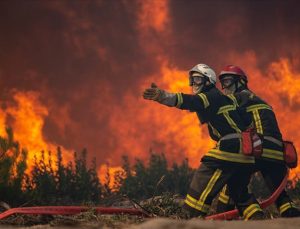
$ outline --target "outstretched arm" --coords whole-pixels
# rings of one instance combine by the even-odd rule
[[[152,83],[150,88],[145,89],[145,90],[143,93],[143,98],[147,100],[151,100],[156,101],[164,105],[171,107],[176,106],[177,102],[177,98],[176,93],[173,93],[167,92],[157,87],[158,86],[154,83]]]
[[[205,94],[201,93],[200,93],[196,95],[191,95],[180,93],[173,93],[167,92],[159,88],[153,83],[152,83],[150,88],[145,89],[144,93],[143,94],[144,99],[156,101],[167,106],[172,107],[176,107],[183,110],[186,110],[202,112],[205,108],[209,106],[209,102]]]

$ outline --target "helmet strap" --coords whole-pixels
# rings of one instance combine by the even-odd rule
[[[238,88],[237,86],[236,92],[240,92],[246,89],[248,90],[248,87],[246,82],[243,82],[239,81],[238,84]]]

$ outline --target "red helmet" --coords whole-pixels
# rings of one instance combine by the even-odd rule
[[[221,72],[219,75],[219,79],[221,79],[223,76],[228,75],[233,75],[237,76],[242,79],[246,81],[247,82],[248,82],[247,77],[245,73],[240,67],[232,65],[227,65]]]

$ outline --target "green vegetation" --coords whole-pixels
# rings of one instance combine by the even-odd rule
[[[1,151],[6,152],[0,160],[0,194],[1,200],[15,207],[23,205],[67,205],[87,203],[91,202],[97,204],[102,197],[102,186],[99,180],[96,167],[96,161],[94,158],[89,168],[87,165],[87,151],[83,150],[80,154],[74,153],[74,162],[70,162],[64,166],[62,162],[62,152],[58,146],[56,154],[57,161],[51,161],[51,152],[48,152],[46,157],[45,152],[41,152],[41,159],[35,158],[30,174],[26,173],[27,166],[26,162],[27,156],[26,150],[20,148],[18,143],[14,141],[12,129],[7,129],[7,138],[0,137],[0,143]]]
[[[20,148],[19,144],[14,139],[12,129],[7,129],[7,138],[0,137],[0,142],[1,152],[6,152],[0,160],[0,201],[4,201],[14,207],[21,206],[44,205],[64,205],[85,204],[96,205],[103,202],[103,200],[119,196],[131,198],[137,201],[159,195],[165,192],[170,192],[182,195],[186,193],[189,184],[192,177],[193,170],[188,165],[188,161],[185,160],[179,165],[175,163],[169,168],[165,154],[159,154],[151,153],[148,165],[138,159],[131,165],[127,156],[123,156],[123,170],[115,173],[113,186],[109,185],[111,178],[109,174],[106,174],[106,182],[102,185],[97,174],[96,161],[95,157],[89,164],[87,161],[87,150],[85,149],[80,153],[74,153],[73,162],[70,162],[66,165],[62,164],[63,158],[61,150],[58,146],[55,157],[52,157],[52,152],[41,152],[40,158],[35,157],[34,162],[29,174],[26,173],[27,165],[27,151]],[[51,160],[56,157],[56,161]]]
[[[180,163],[169,164],[164,154],[149,153],[149,161],[146,163],[137,158],[132,164],[127,156],[123,156],[122,170],[115,173],[113,178],[114,182],[113,186],[109,185],[111,178],[109,173],[106,174],[106,183],[101,183],[97,173],[96,160],[94,157],[91,162],[87,162],[87,157],[88,153],[86,149],[79,153],[74,153],[73,161],[66,165],[62,163],[63,159],[61,150],[58,146],[55,157],[51,157],[52,152],[41,152],[41,156],[39,159],[35,158],[34,162],[29,174],[26,173],[27,165],[27,151],[20,148],[19,144],[14,139],[12,129],[7,129],[7,137],[0,137],[0,152],[6,152],[0,159],[0,201],[4,201],[13,207],[24,206],[47,205],[87,205],[91,206],[100,205],[109,205],[126,200],[130,203],[139,203],[143,200],[148,200],[144,203],[146,209],[157,215],[164,216],[172,216],[173,213],[179,211],[178,206],[178,197],[183,197],[186,193],[193,174],[193,169],[189,167],[188,160],[184,160]],[[254,177],[252,180],[252,186],[259,187],[258,198],[265,198],[266,193],[262,179]],[[295,188],[288,190],[289,194],[296,200],[300,200],[300,181],[295,181]],[[51,158],[57,158],[53,162]]]

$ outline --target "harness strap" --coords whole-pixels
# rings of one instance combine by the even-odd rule
[[[228,134],[226,135],[219,139],[221,140],[219,141],[224,140],[228,140],[237,138],[241,138],[242,135],[239,133],[230,133],[232,134]]]
[[[264,136],[264,140],[265,139],[274,143],[277,144],[277,145],[282,147],[283,145],[282,141],[279,140],[273,137],[269,136]]]

